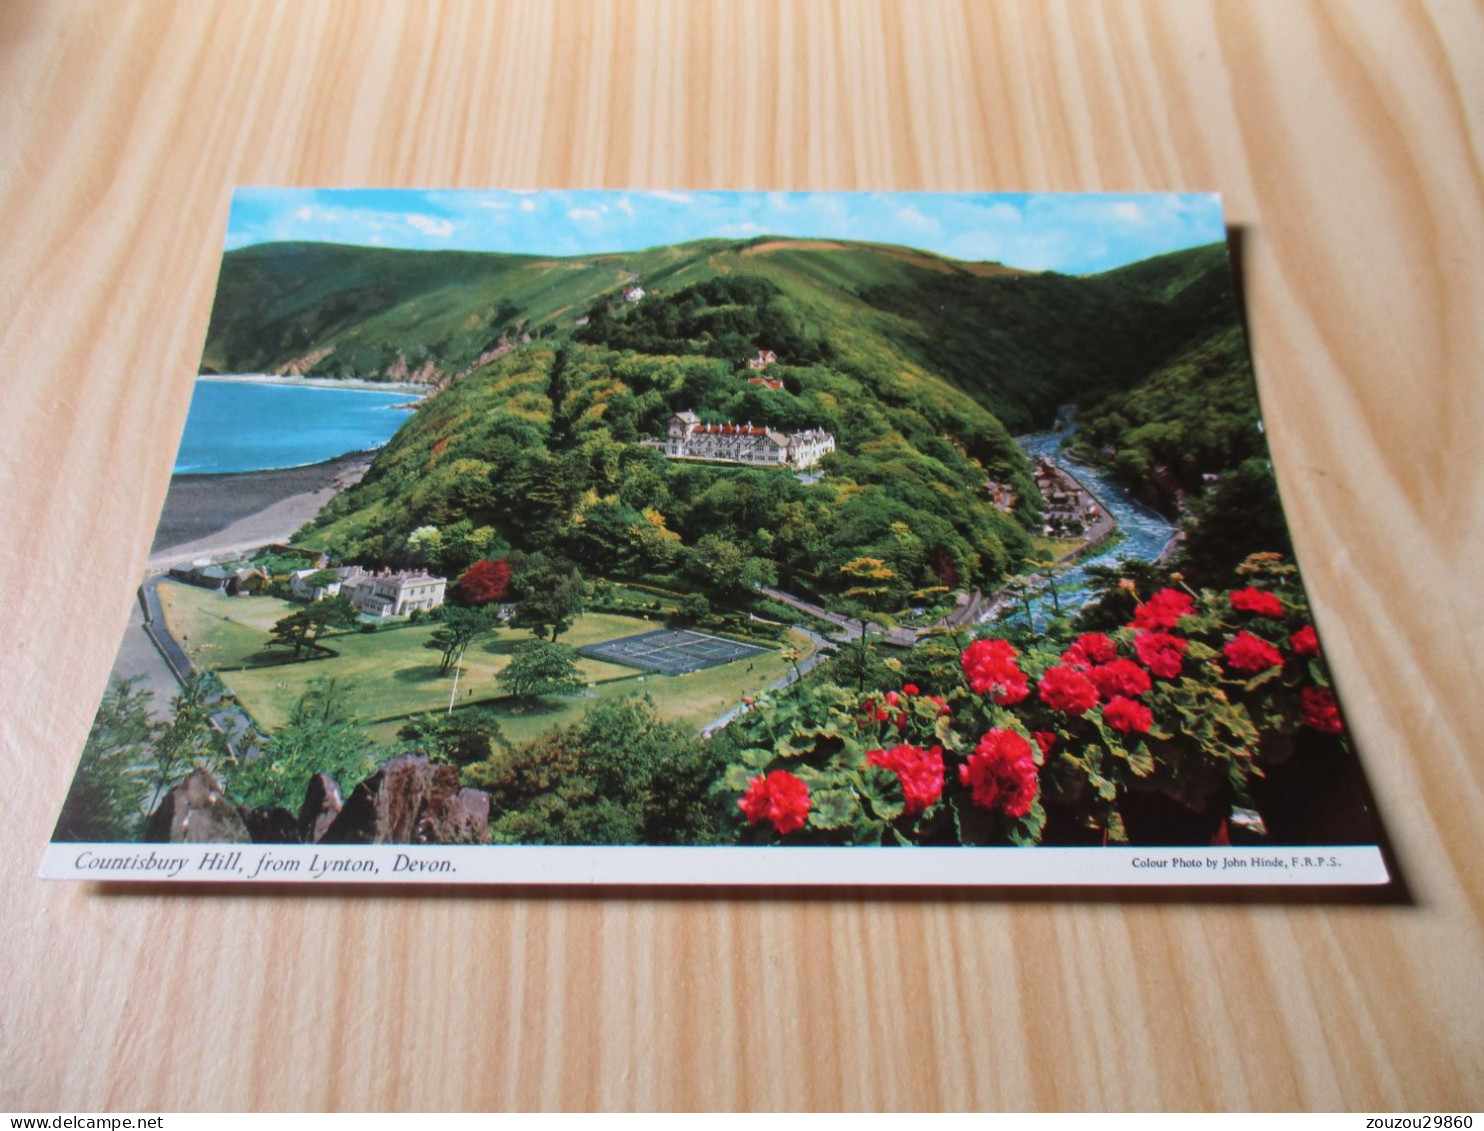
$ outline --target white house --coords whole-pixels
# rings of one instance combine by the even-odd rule
[[[835,440],[831,433],[816,429],[786,435],[772,429],[751,424],[704,424],[693,412],[685,411],[672,416],[665,441],[648,441],[649,445],[660,448],[668,458],[686,458],[769,466],[785,465],[800,468],[811,467],[836,448]]]
[[[366,572],[357,566],[345,566],[336,571],[340,577],[340,591],[362,612],[375,617],[403,616],[419,610],[429,611],[444,604],[447,579],[418,570]]]

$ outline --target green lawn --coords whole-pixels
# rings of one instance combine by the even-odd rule
[[[1083,539],[1063,539],[1051,538],[1038,535],[1034,535],[1030,538],[1033,552],[1044,550],[1049,551],[1054,559],[1058,559],[1079,548],[1083,543]]]
[[[390,743],[401,723],[387,717],[421,711],[447,709],[453,680],[437,676],[438,652],[422,647],[433,631],[433,624],[367,633],[328,634],[323,641],[340,655],[305,663],[263,665],[264,661],[287,657],[288,649],[263,649],[273,623],[301,606],[270,597],[232,598],[185,585],[162,585],[159,593],[172,632],[200,666],[216,669],[254,664],[246,671],[221,671],[221,678],[263,728],[284,726],[295,702],[315,679],[335,679],[347,708],[378,741]],[[682,676],[660,676],[582,656],[578,670],[596,686],[585,695],[525,710],[506,703],[495,704],[508,738],[521,741],[576,718],[595,700],[648,693],[663,716],[699,729],[737,704],[742,696],[760,691],[784,675],[789,667],[776,651]],[[472,646],[465,657],[458,687],[458,705],[472,704],[500,694],[494,680],[516,646],[532,638],[526,630],[505,630]],[[620,615],[593,613],[581,617],[559,640],[575,647],[653,630],[659,623]],[[789,642],[808,654],[808,640],[792,633]]]

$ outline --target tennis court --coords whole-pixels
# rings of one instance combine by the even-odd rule
[[[769,649],[693,631],[664,629],[578,648],[581,654],[609,662],[669,675],[680,675],[766,653]]]

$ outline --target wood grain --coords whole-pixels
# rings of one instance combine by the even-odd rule
[[[0,7],[0,420],[0,757],[4,764],[0,1006],[0,1108],[62,1110],[406,1108],[1338,1108],[1447,1111],[1479,1107],[1484,1091],[1483,685],[1484,429],[1483,8],[1477,3],[1245,1],[618,3],[9,3]],[[1241,898],[1175,904],[1147,898],[956,892],[897,897],[611,893],[198,893],[38,883],[33,876],[111,662],[163,493],[205,329],[230,190],[234,184],[1111,190],[1220,189],[1240,238],[1248,313],[1269,434],[1319,619],[1412,900],[1393,906]]]

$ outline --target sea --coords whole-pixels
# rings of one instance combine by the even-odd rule
[[[385,444],[412,415],[406,408],[418,398],[412,393],[284,384],[204,377],[197,379],[174,469],[175,473],[228,473],[296,467],[321,462],[350,452],[377,448]]]

